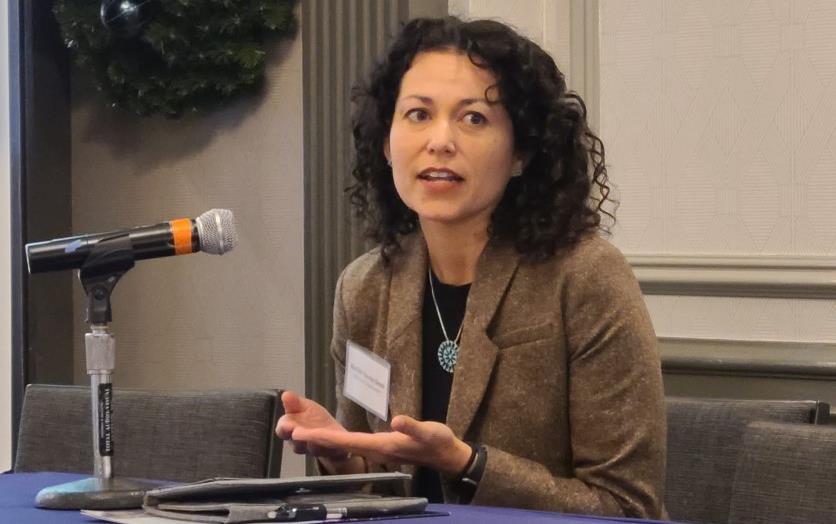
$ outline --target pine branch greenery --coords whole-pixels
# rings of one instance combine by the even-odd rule
[[[99,19],[100,0],[55,0],[53,11],[59,24],[65,43],[74,52],[77,64],[92,72],[96,87],[105,94],[113,106],[126,109],[142,116],[159,114],[172,118],[180,117],[184,112],[210,109],[221,105],[241,94],[257,89],[263,83],[266,54],[263,43],[271,37],[293,37],[297,26],[293,11],[294,0],[163,0],[157,3],[154,14],[139,35],[133,38],[121,38],[112,34]]]

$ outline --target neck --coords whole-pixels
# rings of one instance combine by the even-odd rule
[[[451,225],[422,220],[421,228],[427,243],[431,267],[437,278],[443,283],[453,285],[464,285],[474,281],[477,262],[488,241],[487,224],[476,227],[470,224],[458,225]]]

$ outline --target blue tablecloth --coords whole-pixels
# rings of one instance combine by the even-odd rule
[[[77,480],[85,475],[62,473],[24,473],[0,475],[0,523],[29,524],[68,524],[91,523],[100,521],[81,515],[78,511],[67,511],[38,509],[34,505],[35,496],[40,489],[49,486]],[[621,522],[646,523],[655,522],[632,519],[621,519],[568,515],[544,512],[472,506],[444,505],[430,505],[431,509],[448,512],[450,516],[438,517],[430,517],[413,520],[401,520],[387,519],[374,522],[390,522],[422,524],[450,524],[467,523],[490,524],[588,524]]]

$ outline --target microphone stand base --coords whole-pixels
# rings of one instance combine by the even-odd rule
[[[54,509],[93,509],[97,510],[138,508],[142,506],[143,497],[147,491],[169,483],[127,478],[117,478],[101,479],[92,477],[45,488],[36,495],[36,505],[41,508]]]

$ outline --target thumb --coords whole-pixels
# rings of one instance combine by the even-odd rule
[[[282,392],[281,399],[286,414],[299,413],[305,409],[304,397],[301,396],[290,390]]]
[[[391,426],[393,430],[402,433],[415,439],[421,441],[427,440],[428,436],[429,436],[424,423],[406,415],[398,415],[392,419]]]

